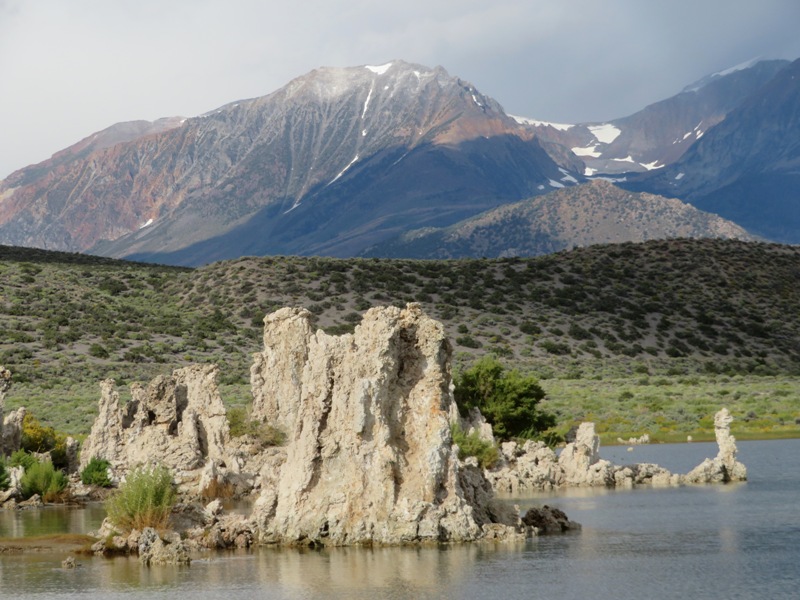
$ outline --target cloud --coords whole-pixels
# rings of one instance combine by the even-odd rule
[[[800,4],[795,0],[717,0],[652,3],[639,0],[566,0],[560,3],[538,0],[411,0],[389,3],[360,0],[309,0],[292,3],[256,0],[117,0],[37,0],[0,0],[0,70],[4,88],[0,100],[0,178],[14,169],[45,159],[52,153],[114,122],[174,115],[193,116],[238,99],[266,94],[321,65],[350,66],[401,58],[431,66],[439,65],[468,80],[516,114],[557,121],[591,121],[623,116],[677,92],[701,76],[757,56],[794,58],[800,55],[800,38],[795,31],[800,19]]]

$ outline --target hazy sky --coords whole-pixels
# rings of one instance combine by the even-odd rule
[[[245,0],[0,0],[0,179],[116,122],[176,115],[195,116],[234,100],[264,95],[316,67],[380,64],[394,58],[445,68],[500,102],[509,113],[556,122],[597,121],[625,116],[674,93],[703,76],[753,58],[800,58],[800,1],[796,0],[437,0],[297,0],[293,2]]]

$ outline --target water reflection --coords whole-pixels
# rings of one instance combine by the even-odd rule
[[[15,510],[0,510],[0,537],[28,537],[66,533],[85,533],[89,531],[98,529],[106,514],[102,504],[98,503],[91,503],[84,507],[74,506],[49,506],[35,509]]]

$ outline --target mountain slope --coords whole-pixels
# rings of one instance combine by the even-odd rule
[[[230,104],[162,133],[103,148],[63,164],[44,163],[35,167],[36,176],[20,171],[0,185],[0,243],[95,252],[115,256],[133,255],[192,264],[249,253],[303,253],[352,254],[409,226],[446,225],[496,205],[542,192],[561,172],[528,131],[506,115],[496,102],[478,92],[473,86],[443,71],[397,61],[380,66],[317,69],[268,96]]]
[[[574,125],[562,125],[524,120],[544,142],[572,150],[586,165],[586,175],[597,173],[611,174],[659,169],[675,161],[713,126],[725,119],[726,115],[769,82],[778,72],[790,63],[783,60],[752,61],[707,77],[687,87],[679,94],[648,106],[635,114],[603,123],[590,123]],[[560,156],[552,154],[558,162]]]
[[[781,71],[766,85],[729,114],[725,120],[711,130],[677,162],[659,173],[634,180],[624,186],[633,189],[677,196],[704,210],[712,211],[738,223],[752,232],[772,239],[790,243],[800,243],[800,59]]]
[[[563,189],[521,202],[504,205],[446,228],[431,228],[413,231],[367,250],[365,256],[424,258],[442,258],[534,256],[576,247],[607,243],[632,242],[673,238],[701,238],[706,237],[747,240],[754,238],[740,227],[715,215],[702,212],[680,201],[644,193],[638,194],[622,190],[601,178],[579,186]]]

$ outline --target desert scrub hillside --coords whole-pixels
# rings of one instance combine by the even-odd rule
[[[800,364],[800,248],[760,243],[710,240],[675,240],[591,247],[530,259],[430,261],[301,257],[240,258],[192,270],[30,250],[0,248],[0,361],[14,372],[16,383],[7,401],[11,407],[25,403],[44,421],[72,433],[88,432],[98,395],[97,380],[112,376],[120,383],[146,379],[187,363],[211,361],[220,363],[225,400],[238,406],[247,403],[250,354],[260,348],[263,315],[283,305],[305,306],[328,333],[350,332],[370,306],[419,302],[430,315],[443,321],[452,340],[457,368],[488,352],[496,355],[507,365],[538,374],[564,426],[579,416],[611,417],[625,385],[638,403],[627,407],[670,420],[678,415],[659,381],[693,377],[712,394],[724,378],[781,378],[787,407],[769,419],[775,427],[794,426],[800,394],[796,385]],[[580,405],[601,382],[615,382],[612,393],[599,392],[600,411]],[[619,429],[636,429],[647,420],[620,421]],[[742,391],[741,417],[755,411]],[[649,392],[633,386],[648,379]],[[699,426],[697,418],[682,428]]]

